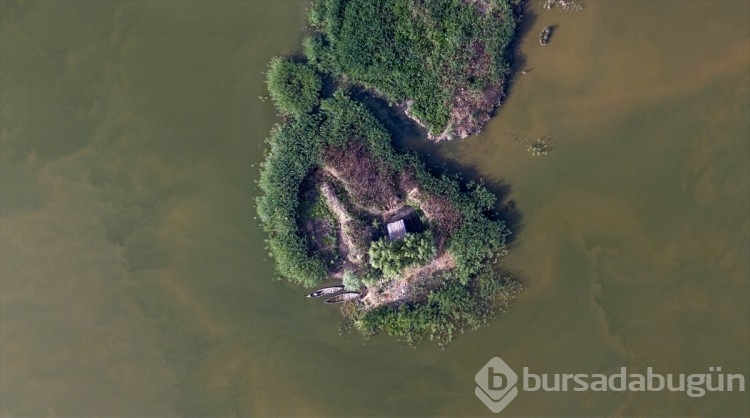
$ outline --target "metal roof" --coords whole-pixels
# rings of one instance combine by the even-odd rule
[[[388,233],[391,240],[398,240],[404,238],[406,234],[406,229],[405,224],[403,219],[393,222],[387,224]]]

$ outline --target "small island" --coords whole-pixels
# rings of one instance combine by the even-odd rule
[[[501,32],[492,37],[483,25],[484,20],[498,20],[513,33],[515,18],[509,1],[452,1],[395,2],[326,0],[315,2],[309,14],[314,35],[306,39],[304,56],[272,59],[266,78],[270,96],[283,119],[271,132],[259,182],[261,194],[257,201],[258,213],[268,237],[268,247],[281,276],[311,288],[327,281],[337,281],[356,298],[344,302],[341,309],[347,322],[368,337],[382,330],[415,344],[427,337],[443,345],[464,329],[480,327],[508,304],[521,287],[514,281],[497,273],[491,265],[506,252],[506,239],[511,233],[495,209],[496,197],[480,183],[461,183],[456,176],[433,174],[416,154],[395,152],[389,132],[362,102],[355,100],[346,90],[353,84],[363,86],[394,100],[405,100],[407,113],[439,136],[468,134],[481,127],[499,98],[498,94],[507,67],[501,57],[478,51],[497,51],[496,41],[507,47],[511,35]],[[412,82],[407,84],[402,72],[429,56],[424,55],[431,48],[439,48],[444,39],[459,43],[450,54],[470,47],[474,52],[457,60],[433,66],[417,78],[417,68],[408,69]],[[449,70],[463,81],[447,85],[428,80]],[[392,49],[412,62],[384,62],[382,56]],[[473,116],[457,124],[456,103],[463,103]],[[356,53],[341,40],[375,42]],[[378,79],[361,80],[367,71],[381,72]],[[359,64],[342,65],[356,54]],[[457,100],[458,91],[475,92]],[[481,96],[493,101],[464,101]]]

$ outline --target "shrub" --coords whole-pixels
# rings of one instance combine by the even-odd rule
[[[352,270],[348,270],[343,273],[342,283],[344,286],[345,290],[350,291],[354,291],[359,290],[362,286],[362,281]]]
[[[262,194],[257,200],[257,210],[264,228],[268,235],[268,242],[271,253],[275,258],[277,269],[281,275],[308,286],[312,286],[320,282],[326,275],[326,270],[321,260],[308,254],[305,239],[299,233],[296,222],[299,208],[298,196],[300,184],[310,169],[316,165],[320,158],[320,144],[317,127],[320,121],[319,116],[306,116],[275,126],[268,141],[271,147],[263,163],[259,183]]]
[[[486,270],[465,285],[446,276],[441,286],[430,294],[425,302],[417,303],[410,303],[397,306],[388,305],[369,310],[351,310],[347,312],[348,318],[360,332],[367,336],[372,335],[383,329],[390,334],[402,338],[412,345],[417,345],[424,337],[435,341],[443,347],[452,340],[454,336],[468,328],[473,329],[486,325],[489,320],[493,318],[496,310],[506,308],[520,288],[512,282],[499,277],[490,270]]]
[[[479,217],[472,221],[464,222],[458,230],[454,233],[447,249],[454,257],[458,278],[463,283],[467,283],[473,275],[479,272],[484,265],[495,257],[505,255],[505,238],[508,233],[503,222],[493,221],[483,217]]]
[[[320,101],[320,93],[322,89],[322,81],[320,76],[311,66],[275,57],[271,60],[266,76],[266,80],[270,95],[275,105],[280,112],[289,115],[297,115],[312,112]]]
[[[373,242],[368,253],[370,258],[371,267],[381,270],[385,277],[393,277],[402,272],[405,268],[426,263],[435,255],[435,249],[433,237],[429,232],[418,234],[407,233],[405,238],[401,240],[393,241],[386,238]]]

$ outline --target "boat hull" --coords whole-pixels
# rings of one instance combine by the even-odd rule
[[[355,292],[349,292],[336,295],[325,300],[324,303],[329,304],[333,304],[342,303],[359,297],[361,293]]]
[[[337,286],[332,286],[319,289],[318,289],[311,293],[307,295],[306,296],[306,297],[311,298],[315,298],[326,295],[331,295],[340,291],[344,289],[344,285],[339,285]]]

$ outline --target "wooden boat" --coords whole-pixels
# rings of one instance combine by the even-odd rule
[[[550,37],[552,33],[552,27],[550,26],[546,26],[540,33],[539,37],[539,41],[540,45],[546,45],[549,41]]]
[[[319,289],[318,289],[311,293],[306,296],[306,297],[311,298],[316,298],[325,295],[330,295],[340,291],[344,289],[344,285],[339,285],[335,286],[332,286]]]
[[[356,298],[360,296],[360,293],[356,292],[346,292],[348,293],[343,293],[329,298],[324,301],[324,303],[329,304],[333,304],[340,303]]]

